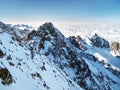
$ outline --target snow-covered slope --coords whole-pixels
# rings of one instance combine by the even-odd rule
[[[81,38],[81,36],[76,36],[78,37],[73,36],[66,38],[58,29],[54,27],[52,23],[46,23],[40,26],[37,30],[27,31],[21,30],[2,23],[0,23],[0,76],[1,80],[0,87],[1,90],[11,90],[16,89],[21,90],[19,89],[30,90],[65,90],[79,90],[83,89],[88,90],[119,90],[120,86],[120,69],[119,64],[118,64],[120,60],[117,56],[113,56],[110,51],[110,43],[105,39],[99,36],[99,34],[92,34],[88,36],[84,39]],[[22,32],[24,31],[25,33]]]
[[[49,90],[83,90],[75,83],[67,76],[66,76],[64,72],[59,69],[59,67],[58,67],[44,55],[42,55],[35,53],[34,57],[32,57],[32,53],[28,45],[27,45],[23,42],[19,42],[17,41],[15,36],[8,33],[10,32],[6,31],[5,31],[1,29],[0,38],[0,79],[1,83],[0,84],[0,90]]]
[[[107,59],[101,59],[99,55],[98,57],[95,53],[97,53],[102,54],[106,52],[107,54],[109,54],[109,46],[109,42],[108,42],[102,38],[95,34],[95,36],[88,37],[88,41],[92,43],[87,44],[87,42],[79,38],[74,37],[66,38],[50,23],[46,23],[39,27],[37,31],[33,31],[28,34],[28,38],[27,39],[31,44],[33,47],[33,52],[37,50],[37,52],[45,55],[64,71],[68,76],[84,89],[118,89],[119,87],[120,82],[119,80],[120,74],[120,70],[112,65],[111,63],[105,61],[109,61],[112,59],[108,57],[106,57]],[[103,68],[105,72],[102,72],[99,67],[98,69],[97,66],[93,66],[97,64],[99,65],[100,62],[101,67],[102,69]],[[93,65],[90,61],[93,61],[94,63]],[[113,77],[113,75],[116,79],[114,81]],[[93,73],[95,72],[94,70],[96,70],[97,73]],[[108,74],[109,73],[111,73],[110,77]],[[94,50],[95,48],[99,48],[97,49],[95,50]],[[100,51],[101,50],[103,52],[97,52]],[[100,55],[102,56],[101,57],[105,57],[105,56]],[[96,68],[93,70],[92,68]],[[112,55],[109,56],[113,57]],[[112,83],[115,82],[117,83]],[[91,53],[92,51],[93,53]],[[115,70],[115,74],[114,72]]]

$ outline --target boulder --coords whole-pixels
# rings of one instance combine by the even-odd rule
[[[7,68],[1,68],[0,71],[0,77],[2,80],[1,81],[3,85],[8,85],[12,83],[13,81],[12,76],[8,70]]]

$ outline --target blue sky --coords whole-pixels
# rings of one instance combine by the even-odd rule
[[[47,21],[60,20],[62,21],[67,20],[65,21],[69,20],[73,21],[78,20],[76,21],[83,20],[89,20],[96,19],[111,20],[115,21],[116,20],[120,20],[120,0],[0,0],[0,20],[3,21],[45,21],[43,20]]]

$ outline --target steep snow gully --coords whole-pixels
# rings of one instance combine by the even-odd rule
[[[34,30],[31,26],[25,25],[15,25],[5,24],[1,22],[0,23],[0,90],[119,90],[120,88],[120,65],[119,42],[113,42],[112,44],[108,41],[101,37],[97,34],[96,33],[89,35],[86,39],[82,39],[79,34],[76,38],[75,36],[71,36],[67,38],[56,28],[54,27],[52,23],[46,23],[42,25],[36,30]]]

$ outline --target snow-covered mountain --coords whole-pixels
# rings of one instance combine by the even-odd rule
[[[36,30],[29,30],[29,28],[24,30],[5,24],[1,22],[0,25],[0,81],[1,79],[0,88],[2,90],[16,90],[14,89],[21,90],[21,89],[28,90],[85,90],[119,90],[120,86],[120,60],[119,56],[114,56],[114,55],[110,53],[114,50],[110,49],[111,45],[107,40],[101,37],[97,34],[92,34],[88,36],[85,40],[80,37],[82,36],[71,36],[67,38],[56,28],[54,27],[52,23],[46,23],[42,25]]]

